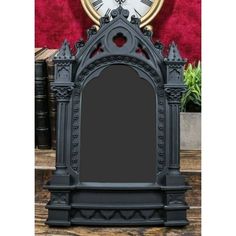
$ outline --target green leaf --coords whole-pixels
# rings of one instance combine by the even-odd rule
[[[187,91],[186,92],[183,96],[181,100],[181,109],[182,111],[186,111],[186,107],[188,103],[190,101],[197,105],[201,106],[201,62],[199,61],[197,65],[193,64],[188,64],[185,69],[184,72],[184,82],[187,87]]]

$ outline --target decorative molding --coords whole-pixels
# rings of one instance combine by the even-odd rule
[[[80,144],[79,146],[80,140],[79,134],[80,124],[80,87],[76,86],[74,90],[74,92],[72,100],[72,140],[71,142],[72,146],[72,150],[70,164],[71,162],[71,167],[77,174],[79,170],[79,162],[80,158],[79,154],[80,148],[79,150]]]
[[[101,17],[99,21],[100,21],[100,23],[101,29],[103,27],[110,22],[110,17],[107,15],[103,16],[105,17]]]
[[[61,80],[60,81],[64,80],[66,81],[70,81],[70,65],[66,64],[68,65],[57,66],[57,80]]]
[[[96,31],[96,37],[92,37],[84,44],[82,49],[77,50],[75,62],[79,65],[79,69],[84,67],[88,63],[92,63],[94,58],[100,58],[102,53],[92,53],[101,44],[104,54],[109,55],[115,54],[124,55],[132,55],[135,57],[140,57],[141,54],[136,52],[140,44],[148,56],[148,60],[151,65],[159,71],[160,74],[165,73],[166,67],[165,63],[163,63],[163,56],[160,50],[156,48],[152,41],[152,33],[149,27],[147,27],[143,30],[139,28],[140,20],[134,16],[132,16],[130,21],[126,18],[129,14],[127,10],[126,10],[121,7],[117,9],[112,11],[114,18],[110,21],[109,17],[105,15],[105,16],[99,19],[102,23],[98,31],[94,26],[94,35]],[[127,39],[126,43],[122,46],[114,44],[113,37],[118,34],[123,34]],[[74,46],[78,49],[78,44]],[[91,58],[91,52],[93,56]]]
[[[86,78],[90,74],[96,69],[99,67],[102,67],[113,63],[114,64],[120,63],[124,64],[128,64],[132,66],[141,67],[151,76],[152,79],[153,77],[153,82],[160,86],[161,82],[158,78],[159,76],[154,68],[148,63],[135,57],[127,55],[112,55],[110,56],[106,56],[96,59],[87,65],[78,76],[78,81],[75,81],[76,84],[79,81],[81,84]],[[162,84],[163,86],[163,81]]]
[[[71,81],[71,83],[67,83],[66,85],[66,83],[62,84],[54,83],[52,84],[51,89],[54,93],[55,91],[55,96],[57,100],[57,101],[61,102],[65,101],[69,101],[73,90],[74,89],[74,85]]]
[[[164,144],[165,140],[165,105],[164,86],[163,81],[159,77],[156,70],[143,60],[130,56],[126,55],[122,56],[123,55],[113,55],[111,56],[103,57],[95,60],[85,67],[75,80],[75,85],[81,87],[84,83],[86,78],[96,70],[100,67],[105,67],[108,65],[124,63],[124,64],[140,68],[146,72],[152,78],[155,85],[157,89],[156,91],[158,104],[157,103],[158,108],[157,117],[158,124],[157,145],[159,147],[157,153],[157,174],[159,174],[164,168],[166,164],[165,148]],[[72,145],[78,145],[79,139],[73,138],[72,136]],[[72,128],[73,130],[77,129],[77,124],[74,124]],[[75,117],[81,116],[78,110],[75,115]]]
[[[154,220],[161,219],[160,214],[160,210],[154,209],[146,209],[148,210],[142,209],[135,209],[119,210],[115,209],[115,210],[100,209],[92,210],[83,209],[79,209],[75,211],[74,210],[73,218],[87,220],[102,220],[111,221],[119,219],[120,220],[124,221],[141,220],[139,221],[146,220]]]
[[[157,40],[159,41],[156,41],[154,45],[156,49],[158,49],[161,53],[163,51],[164,47],[164,45],[160,42],[162,41]]]
[[[185,206],[185,201],[184,194],[167,194],[167,204],[170,205],[182,205],[184,204]]]
[[[91,28],[87,30],[87,35],[88,39],[93,36],[97,34],[97,28],[95,26],[91,27]]]
[[[165,92],[169,103],[180,103],[181,98],[183,93],[184,93],[185,89],[185,87],[165,87]]]
[[[178,69],[179,70],[183,68],[183,65],[178,63],[172,62],[168,64],[168,68],[173,69]]]
[[[132,14],[130,23],[138,27],[140,27],[140,23],[141,23],[140,19],[135,17],[135,15],[133,15]]]
[[[143,29],[143,32],[144,36],[149,37],[151,39],[153,35],[153,32],[146,27]]]
[[[85,43],[83,39],[79,39],[81,40],[77,40],[79,41],[75,43],[75,47],[77,50],[85,46]]]
[[[129,16],[129,11],[120,6],[116,9],[112,10],[111,15],[113,19],[114,19],[120,15],[121,16],[127,19]]]
[[[181,81],[182,77],[181,70],[179,68],[173,67],[168,67],[170,68],[169,71],[169,75],[168,77],[169,83],[173,81],[180,83],[182,83],[182,79]]]
[[[56,61],[56,63],[55,63],[57,67],[57,68],[64,67],[69,67],[71,65],[71,61],[63,60],[61,61]]]
[[[67,204],[67,194],[63,193],[58,193],[60,192],[56,193],[55,192],[53,193],[52,194],[51,199],[51,203],[54,204]]]

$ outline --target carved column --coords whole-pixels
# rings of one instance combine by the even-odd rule
[[[169,161],[169,167],[170,173],[175,174],[179,174],[180,164],[180,103],[182,94],[185,90],[185,87],[176,87],[172,85],[165,85],[165,90],[169,106],[169,131],[170,136],[168,141],[169,141],[170,152]]]
[[[185,90],[185,86],[183,82],[183,69],[185,62],[180,56],[177,48],[174,42],[170,45],[169,54],[165,61],[167,68],[167,80],[165,86],[165,91],[168,103],[168,118],[169,122],[168,127],[168,134],[169,156],[169,174],[178,175],[181,173],[179,172],[180,166],[180,104],[182,95]]]
[[[167,135],[167,143],[169,152],[168,159],[168,172],[166,175],[166,185],[167,187],[165,193],[166,193],[165,204],[165,226],[176,226],[189,224],[186,218],[186,211],[188,207],[185,201],[184,194],[188,187],[185,183],[184,176],[180,172],[180,107],[181,99],[182,95],[185,90],[185,86],[183,82],[183,72],[185,61],[180,56],[177,48],[175,43],[171,43],[169,50],[169,54],[167,58],[165,58],[165,62],[167,69],[167,75],[165,87],[165,93],[167,101],[167,128],[168,126]]]
[[[66,138],[67,134],[66,132],[69,127],[67,127],[68,108],[68,104],[74,87],[74,83],[70,82],[65,82],[67,83],[53,83],[52,85],[52,89],[55,93],[57,101],[57,137],[56,158],[56,170],[55,174],[65,174],[66,166],[65,160],[66,152],[65,147],[66,149]]]
[[[74,57],[71,53],[69,45],[65,40],[61,48],[54,58],[55,68],[55,82],[51,83],[51,88],[55,95],[57,102],[57,123],[56,162],[56,170],[53,175],[47,187],[51,193],[51,197],[46,207],[48,210],[48,218],[46,223],[50,225],[55,224],[53,225],[69,226],[71,225],[70,218],[70,190],[68,190],[68,186],[70,185],[71,179],[70,175],[67,170],[66,160],[69,154],[68,145],[67,146],[69,135],[70,129],[68,119],[70,111],[69,110],[69,104],[71,100],[71,96],[74,88],[74,84],[72,81],[72,75],[73,69]]]
[[[54,58],[55,68],[55,82],[52,83],[51,86],[52,91],[54,91],[56,97],[57,103],[57,135],[56,158],[56,169],[55,174],[56,176],[61,175],[66,175],[66,158],[68,154],[67,147],[67,131],[71,129],[68,126],[68,105],[70,101],[72,92],[75,84],[71,82],[72,76],[74,57],[71,52],[69,45],[66,40],[65,40],[61,48]]]

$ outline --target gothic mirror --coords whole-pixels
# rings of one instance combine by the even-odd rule
[[[107,16],[101,18],[99,31],[94,27],[88,30],[88,42],[81,40],[76,44],[77,54],[72,53],[66,40],[54,59],[55,65],[55,82],[51,84],[57,99],[57,139],[56,170],[46,187],[51,193],[51,198],[47,205],[48,213],[47,225],[54,226],[89,225],[102,226],[131,226],[138,225],[183,226],[188,224],[186,216],[187,205],[184,198],[185,193],[189,188],[185,182],[184,176],[180,173],[179,134],[179,117],[181,96],[185,89],[183,82],[183,69],[185,62],[181,57],[175,43],[170,44],[168,55],[163,55],[163,45],[159,42],[153,44],[151,32],[147,29],[140,30],[140,20],[134,17],[128,20],[129,12],[120,6],[111,12],[112,20]],[[121,44],[114,43],[116,35],[125,37],[125,43]]]

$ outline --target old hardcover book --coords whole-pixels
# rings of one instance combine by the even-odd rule
[[[48,49],[44,47],[42,48],[35,48],[35,57],[42,53],[46,50]]]
[[[48,100],[50,124],[51,138],[51,145],[52,149],[56,149],[56,111],[57,107],[56,103],[55,96],[54,92],[52,91],[50,86],[51,82],[54,82],[54,64],[53,59],[58,50],[56,50],[55,53],[46,60],[47,65],[48,79]]]
[[[35,48],[35,53],[34,51],[35,55],[35,60],[36,62],[36,58],[45,51],[48,49],[44,47],[42,48]],[[38,146],[37,142],[37,138],[36,131],[37,124],[36,113],[35,116],[35,146],[36,148]],[[36,107],[36,98],[35,100],[35,109]],[[36,70],[36,65],[35,68]],[[36,86],[35,87],[36,89]]]
[[[48,77],[47,70],[46,59],[50,57],[56,51],[53,49],[48,49],[36,56],[35,61],[35,125],[36,131],[35,129],[36,137],[36,142],[39,149],[48,149],[51,147],[50,134],[49,108],[48,105]]]

